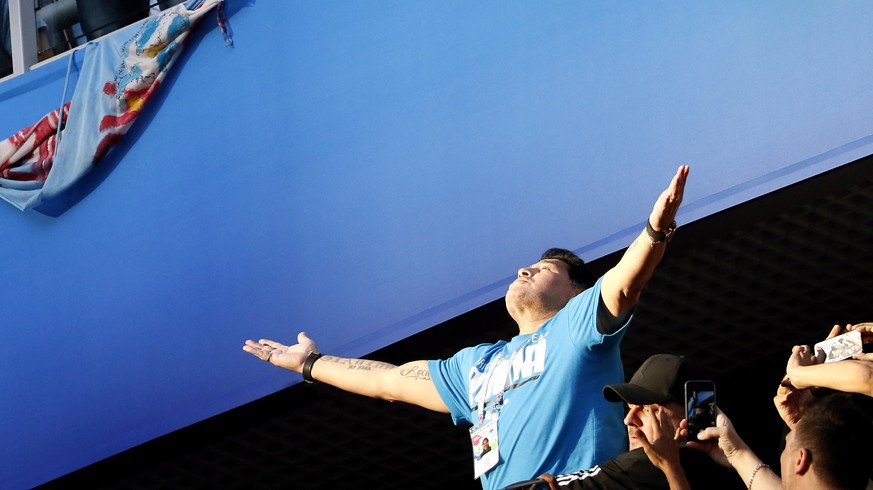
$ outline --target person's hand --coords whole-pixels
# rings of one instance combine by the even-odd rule
[[[540,476],[539,479],[542,480],[548,484],[550,490],[559,490],[559,487],[554,477],[550,474],[547,473]]]
[[[802,416],[805,404],[812,398],[811,392],[807,389],[798,389],[791,385],[790,381],[786,375],[778,387],[773,400],[776,408],[780,416],[792,431]]]
[[[846,332],[851,325],[847,325],[846,327],[846,331],[844,331],[842,326],[841,328],[840,324],[834,325],[825,340],[833,338]]]
[[[708,428],[698,433],[698,437],[699,441],[688,441],[687,446],[707,453],[717,463],[726,467],[731,467],[730,461],[739,450],[747,449],[746,444],[740,439],[728,417],[717,407],[717,426]],[[687,436],[687,419],[680,423],[680,433]]]
[[[862,343],[866,344],[869,343],[873,343],[873,322],[867,322],[852,325],[851,324],[846,326],[846,331],[857,331],[861,332],[862,339]]]
[[[845,331],[842,326],[836,323],[832,328],[827,336],[825,340],[829,340],[842,334],[848,332],[851,325],[846,325]],[[824,363],[826,359],[827,355],[824,351],[820,349],[816,349],[814,353],[813,353],[816,357],[818,363]]]
[[[818,359],[816,354],[813,350],[813,348],[807,345],[800,346],[794,346],[786,366],[786,374],[789,379],[793,370],[800,367],[808,366],[822,363],[824,361]]]
[[[797,369],[807,366],[824,363],[824,354],[819,350],[821,358],[817,357],[817,353],[813,351],[812,347],[805,345],[801,346],[794,346],[786,366],[786,373],[780,385],[797,389],[805,389],[811,386],[799,385],[796,380],[792,382],[791,378],[792,374],[795,374]],[[838,326],[836,326],[832,332],[836,331]]]
[[[680,435],[679,428],[674,426],[673,422],[660,406],[652,405],[651,412],[654,422],[652,426],[653,438],[651,442],[641,429],[634,426],[630,427],[633,436],[638,439],[651,462],[665,473],[668,468],[676,469],[680,466],[679,453],[679,443]]]
[[[678,169],[669,186],[658,198],[650,215],[649,222],[656,232],[665,232],[675,220],[676,215],[683,198],[685,185],[690,167],[687,165],[682,165]]]
[[[308,355],[312,352],[317,352],[317,346],[304,332],[300,332],[297,337],[298,343],[292,346],[288,346],[271,340],[262,339],[257,342],[250,340],[246,340],[243,350],[261,359],[279,367],[298,372],[302,372],[302,367]]]

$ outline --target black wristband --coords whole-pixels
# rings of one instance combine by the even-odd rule
[[[645,229],[648,236],[650,244],[652,245],[666,241],[668,242],[671,240],[672,236],[678,226],[674,220],[665,232],[659,232],[654,229],[649,221],[647,219],[646,229]]]
[[[304,380],[308,383],[314,383],[317,381],[311,377],[311,373],[312,367],[315,362],[324,355],[318,352],[311,352],[307,357],[303,364],[301,372]]]

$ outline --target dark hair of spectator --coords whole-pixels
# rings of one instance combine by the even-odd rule
[[[795,430],[795,444],[810,450],[817,473],[824,483],[834,488],[855,489],[861,490],[866,488],[873,459],[873,421],[852,399],[850,394],[833,394],[815,400],[805,411]]]

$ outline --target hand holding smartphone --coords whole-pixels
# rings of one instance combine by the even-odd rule
[[[861,332],[856,330],[816,343],[814,346],[814,351],[820,362],[829,363],[851,358],[852,356],[863,352],[863,345]]]
[[[688,433],[687,440],[694,441],[698,441],[698,433],[707,428],[716,426],[716,390],[715,383],[710,380],[690,380],[685,382],[685,416],[687,420],[687,427]]]

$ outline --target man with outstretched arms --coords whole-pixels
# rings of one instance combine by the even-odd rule
[[[315,342],[304,333],[299,333],[296,345],[288,346],[271,340],[247,341],[242,349],[277,366],[302,373],[305,380],[323,382],[349,392],[392,401],[402,401],[452,415],[453,422],[471,424],[475,471],[487,490],[548,473],[557,474],[595,465],[625,450],[622,406],[605,401],[601,395],[602,386],[624,381],[619,346],[641,292],[662,257],[675,227],[675,216],[680,205],[689,168],[681,165],[666,190],[659,196],[649,216],[647,226],[628,248],[617,265],[595,281],[582,260],[569,250],[548,249],[539,261],[521,269],[506,293],[506,308],[518,325],[520,333],[511,340],[465,348],[447,360],[414,361],[398,366],[371,360],[349,359],[319,354]],[[483,451],[482,442],[488,438],[490,451]]]

